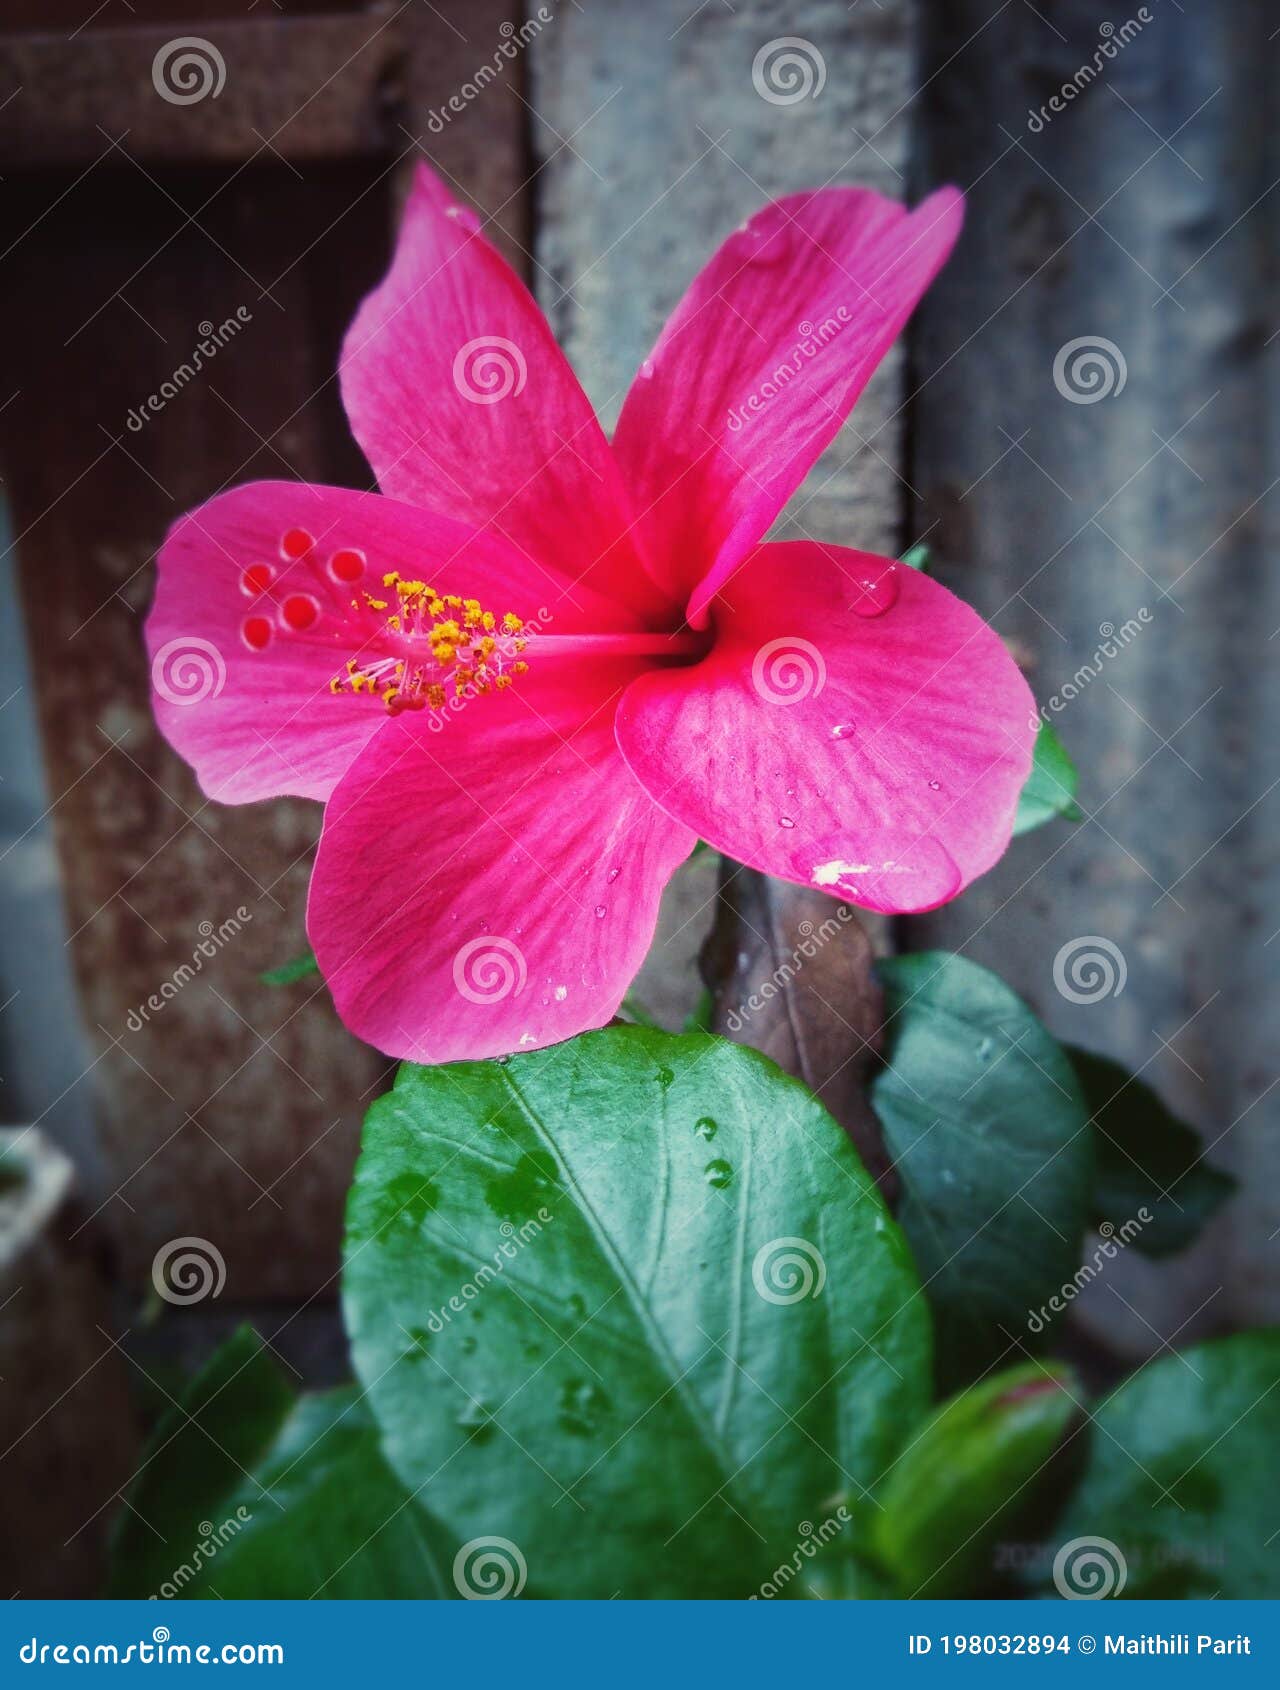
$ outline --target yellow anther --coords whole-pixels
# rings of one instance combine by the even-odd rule
[[[522,625],[519,618],[512,613],[508,612],[502,617],[504,631],[510,634],[517,633]]]

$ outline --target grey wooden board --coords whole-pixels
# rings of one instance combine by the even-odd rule
[[[912,93],[912,5],[903,0],[849,9],[841,0],[810,0],[799,31],[794,10],[763,0],[695,5],[692,0],[594,0],[584,8],[564,8],[533,45],[532,95],[538,217],[535,288],[560,340],[607,426],[611,426],[633,374],[694,274],[738,224],[772,197],[833,182],[862,184],[904,198],[908,132],[901,112]],[[894,554],[900,537],[906,488],[902,481],[904,360],[897,351],[887,359],[846,425],[794,500],[778,532]],[[658,941],[636,988],[672,1024],[698,991],[689,962],[714,913],[706,871],[678,875],[667,898]],[[821,58],[823,82],[816,97],[783,106],[764,99],[753,84],[753,63],[767,43],[799,32]]]
[[[1279,1315],[1275,999],[1278,680],[1275,665],[1280,589],[1274,567],[1277,509],[1275,262],[1280,214],[1273,99],[1276,76],[1275,8],[1262,0],[1184,7],[1152,0],[1149,22],[1045,122],[1029,119],[1137,9],[954,0],[926,10],[919,122],[924,176],[953,178],[970,193],[966,235],[917,324],[911,479],[921,494],[914,527],[935,545],[946,582],[981,607],[1028,656],[1038,699],[1068,694],[1054,721],[1081,768],[1087,821],[1073,831],[1061,824],[1023,840],[965,899],[910,928],[909,943],[954,947],[998,969],[1064,1036],[1125,1061],[1198,1124],[1245,1189],[1190,1257],[1154,1268],[1130,1250],[1091,1291],[1084,1317],[1135,1354],[1200,1332]],[[1066,943],[1091,934],[1119,948],[1128,974],[1123,993],[1074,1004],[1054,989],[1053,960]],[[1092,403],[1069,402],[1054,386],[1054,355],[1082,336],[1113,341],[1128,372],[1123,387]],[[1095,655],[1102,623],[1120,627],[1146,607],[1152,621],[1071,698],[1071,677]]]

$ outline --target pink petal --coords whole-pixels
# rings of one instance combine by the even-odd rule
[[[694,844],[693,835],[657,809],[618,756],[612,733],[613,700],[642,666],[641,661],[550,663],[501,695],[475,699],[433,732],[430,717],[398,717],[364,752],[331,796],[311,886],[307,928],[341,1017],[356,1034],[392,1056],[426,1062],[481,1058],[544,1046],[605,1023],[614,1015],[652,940],[661,889]]]
[[[838,188],[788,197],[764,208],[724,243],[684,296],[628,393],[613,441],[637,510],[647,511],[648,554],[671,592],[690,596],[689,620],[702,627],[710,596],[765,533],[821,451],[838,432],[872,373],[951,250],[961,226],[963,199],[954,188],[938,191],[913,212],[866,189]]]
[[[362,746],[388,721],[381,702],[367,695],[331,694],[328,683],[350,658],[375,649],[384,614],[352,607],[352,598],[386,597],[381,578],[390,569],[480,601],[486,609],[563,631],[596,627],[611,608],[588,591],[536,572],[498,538],[373,494],[282,481],[241,486],[212,500],[176,523],[159,554],[157,590],[146,630],[157,722],[172,746],[193,766],[208,797],[239,803],[286,793],[324,800]],[[285,557],[281,543],[291,532],[313,540],[312,549],[294,560]],[[288,613],[309,615],[314,607],[314,625],[302,631],[288,627]]]
[[[913,912],[944,903],[995,862],[1007,846],[1018,795],[1029,771],[1037,721],[1030,691],[996,633],[941,585],[908,568],[848,549],[798,542],[762,546],[748,559],[714,607],[716,642],[710,655],[694,667],[647,672],[630,685],[617,711],[618,742],[632,770],[669,814],[732,857],[775,876],[816,886],[875,911]]]
[[[474,528],[491,528],[538,567],[559,570],[621,606],[633,623],[656,616],[666,607],[635,553],[621,480],[592,408],[528,290],[480,232],[476,213],[455,204],[435,174],[419,166],[388,275],[363,302],[346,336],[339,370],[343,399],[352,428],[386,494],[451,515]]]

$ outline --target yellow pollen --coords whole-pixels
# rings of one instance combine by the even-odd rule
[[[528,672],[529,664],[517,658],[529,642],[515,637],[525,626],[513,612],[496,615],[474,598],[441,593],[422,579],[403,579],[397,570],[381,576],[382,586],[394,593],[394,600],[378,599],[365,592],[351,601],[354,610],[389,611],[378,631],[366,638],[360,650],[329,683],[330,693],[375,697],[391,715],[408,710],[441,709],[481,694],[508,691],[515,678]]]

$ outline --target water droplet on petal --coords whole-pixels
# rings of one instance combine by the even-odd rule
[[[704,1170],[704,1178],[708,1184],[718,1189],[722,1189],[728,1186],[733,1176],[733,1170],[731,1164],[722,1159],[714,1159],[706,1164]]]
[[[931,779],[928,783],[930,789],[936,791],[940,790],[941,783],[935,779]]]
[[[850,738],[855,732],[855,724],[851,722],[835,723],[831,729],[831,738],[839,740]]]
[[[446,209],[446,215],[471,233],[479,233],[481,225],[480,218],[473,208],[456,204],[451,204]]]
[[[645,358],[639,368],[639,374],[643,379],[648,380],[653,378],[655,371],[655,366],[652,359]]]
[[[718,1129],[717,1124],[713,1118],[707,1116],[699,1119],[695,1124],[694,1130],[698,1137],[708,1142],[714,1138]]]
[[[608,871],[607,880],[610,884],[616,880],[621,871],[620,866],[615,866]]]
[[[873,563],[869,563],[865,570],[853,578],[854,595],[849,608],[856,614],[867,619],[884,615],[897,601],[900,591],[900,580],[897,564],[890,562],[877,569]]]
[[[603,904],[595,906],[594,914],[597,919],[602,919],[606,916],[607,908]]]
[[[794,819],[788,815],[784,815],[779,818],[779,825],[786,829],[794,828],[795,824]]]

